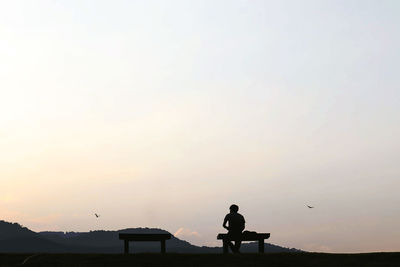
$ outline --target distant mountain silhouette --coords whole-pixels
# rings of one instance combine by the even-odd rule
[[[17,223],[9,223],[4,221],[0,221],[0,252],[58,252],[69,251],[69,248],[65,247],[64,245],[53,242],[47,239],[41,237],[39,234],[32,231],[27,228],[22,226]]]
[[[118,233],[169,233],[163,229],[150,228],[132,228],[115,231],[102,231],[104,230],[85,232],[51,232],[49,231],[36,233],[16,223],[11,223],[0,220],[0,253],[11,252],[35,252],[58,253],[123,253],[123,241],[119,240]],[[222,247],[216,247],[196,246],[172,236],[167,242],[167,252],[182,253],[222,253]],[[160,252],[160,247],[159,242],[134,242],[132,252]],[[265,246],[265,252],[300,252],[300,250],[286,248],[266,243]],[[244,243],[240,251],[245,252],[257,252],[257,243]]]
[[[3,240],[13,238],[28,238],[37,236],[38,235],[34,232],[25,227],[24,227],[17,223],[11,223],[0,220],[0,240]]]

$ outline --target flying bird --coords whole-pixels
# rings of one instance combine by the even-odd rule
[[[314,207],[307,205],[306,206],[311,209],[314,208]]]
[[[97,217],[95,218],[99,218],[101,216],[97,214],[97,213],[93,214]]]

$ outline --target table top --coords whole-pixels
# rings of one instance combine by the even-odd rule
[[[250,233],[245,233],[241,235],[241,240],[244,241],[256,241],[260,239],[267,239],[270,237],[270,233],[262,233],[248,232]],[[217,237],[217,239],[236,239],[234,238],[230,238],[227,233],[219,233]]]
[[[124,233],[120,233],[119,235],[119,239],[134,241],[159,241],[164,240],[171,239],[171,234],[136,234]]]

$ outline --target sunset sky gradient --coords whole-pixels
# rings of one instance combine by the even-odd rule
[[[0,2],[0,219],[19,223],[33,230],[85,231],[98,229],[113,230],[131,227],[155,227],[167,230],[181,238],[198,245],[220,245],[216,238],[217,233],[224,232],[222,221],[231,203],[238,204],[250,230],[271,233],[270,243],[312,251],[341,252],[400,251],[400,48],[400,1],[390,0],[221,1],[217,0],[201,1],[66,1],[9,1]],[[102,215],[97,220],[94,213]]]

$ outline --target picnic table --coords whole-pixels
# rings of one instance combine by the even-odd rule
[[[244,232],[241,236],[240,240],[243,241],[258,241],[258,252],[260,253],[264,253],[264,240],[269,238],[270,237],[270,233],[264,233],[248,232]],[[230,241],[234,241],[237,240],[237,237],[233,237],[226,233],[220,233],[216,236],[218,240],[222,240],[223,244],[223,253],[228,253],[228,245]]]
[[[160,241],[161,245],[161,253],[165,253],[166,251],[166,240],[171,239],[171,234],[136,234],[124,233],[120,233],[119,235],[119,239],[124,241],[124,253],[127,254],[129,253],[129,242],[132,241]]]

